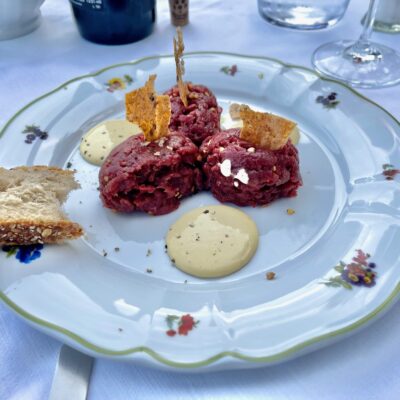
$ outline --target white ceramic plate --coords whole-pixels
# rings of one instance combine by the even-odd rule
[[[0,165],[8,167],[20,165],[47,164],[75,168],[82,188],[71,195],[64,208],[71,218],[81,223],[86,231],[86,238],[60,246],[45,246],[40,257],[25,265],[12,254],[1,251],[0,296],[14,311],[35,327],[86,353],[146,364],[199,370],[259,366],[283,360],[327,344],[371,320],[394,300],[399,291],[400,190],[396,167],[400,167],[399,123],[383,109],[344,85],[320,78],[312,71],[270,59],[219,53],[194,53],[186,55],[187,80],[207,85],[216,95],[226,115],[230,101],[246,103],[258,109],[270,111],[297,121],[301,130],[299,150],[304,184],[296,198],[279,200],[265,208],[243,209],[256,221],[261,235],[259,249],[250,264],[231,276],[213,280],[195,279],[173,267],[164,251],[164,237],[170,224],[186,211],[198,206],[218,203],[211,195],[205,192],[184,200],[178,211],[157,218],[140,214],[119,215],[103,208],[98,197],[97,169],[82,160],[77,149],[82,134],[101,120],[124,117],[124,93],[143,84],[151,72],[158,75],[156,86],[160,93],[174,84],[175,71],[173,57],[152,57],[103,69],[97,73],[72,80],[24,107],[4,128],[0,149]],[[27,125],[30,132],[48,131],[47,140],[36,139],[30,144],[24,143]],[[337,93],[338,105],[320,102],[332,92]],[[264,278],[268,270],[276,273],[275,281]],[[288,215],[287,209],[294,209],[296,214]]]

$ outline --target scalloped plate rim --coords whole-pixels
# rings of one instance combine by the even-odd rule
[[[364,326],[378,316],[382,316],[395,302],[400,296],[400,282],[379,306],[363,317],[350,324],[343,327],[297,344],[279,353],[267,356],[249,356],[236,351],[223,351],[205,359],[194,362],[179,362],[164,357],[145,345],[119,351],[107,349],[96,345],[76,334],[60,326],[34,316],[17,305],[2,291],[0,291],[0,299],[21,318],[45,333],[49,328],[57,337],[61,334],[88,353],[103,356],[125,356],[133,354],[145,354],[162,365],[180,369],[185,368],[191,369],[213,365],[218,361],[228,357],[256,364],[263,363],[268,365],[293,357],[305,349],[310,348],[314,345],[349,333]],[[320,80],[337,84],[366,102],[378,108],[382,111],[400,127],[400,121],[383,107],[344,83],[332,79],[326,78],[309,68],[284,62],[278,59],[270,57],[217,51],[198,51],[185,53],[185,56],[206,55],[219,55],[270,61],[277,63],[288,69],[299,69],[307,72],[315,76]],[[148,60],[173,57],[172,54],[142,57],[133,61],[115,64],[102,68],[92,73],[79,76],[65,82],[54,89],[36,98],[17,111],[5,124],[0,132],[0,137],[4,134],[11,124],[26,110],[41,100],[57,92],[72,83],[97,76],[109,70],[123,66],[135,65]]]

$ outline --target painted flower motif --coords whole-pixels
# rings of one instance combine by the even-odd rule
[[[124,78],[125,82],[129,85],[133,82],[133,78],[130,75],[126,74],[125,73]]]
[[[46,140],[48,137],[48,132],[41,130],[39,126],[33,125],[26,125],[24,130],[21,133],[26,134],[25,141],[25,143],[30,144],[37,139]]]
[[[133,82],[133,78],[129,75],[124,75],[123,78],[117,78],[119,77],[112,78],[105,84],[107,87],[107,91],[111,92],[111,93],[115,91],[116,90],[123,90],[129,85]]]
[[[340,102],[341,101],[337,100],[337,93],[333,92],[331,92],[331,93],[325,96],[320,95],[316,98],[316,102],[322,104],[324,108],[331,109],[336,108],[336,107]]]
[[[396,169],[393,165],[389,164],[383,164],[382,169],[383,167],[383,171],[382,173],[385,177],[386,180],[394,180],[395,176],[398,174],[400,174],[400,169]]]
[[[354,258],[353,256],[353,261],[358,264],[360,264],[364,266],[367,266],[368,261],[367,261],[370,256],[367,252],[366,255],[362,250],[358,249],[357,251],[356,249],[357,254]],[[351,263],[350,265],[352,265]]]
[[[199,322],[194,320],[194,318],[189,314],[180,316],[174,315],[168,315],[166,318],[166,322],[169,329],[166,332],[167,335],[171,337],[175,336],[177,334],[187,336],[189,332],[195,328]]]
[[[108,86],[107,90],[110,92],[112,92],[116,90],[122,90],[126,88],[126,85],[123,79],[119,78],[111,78],[106,84],[106,86]]]
[[[25,245],[20,246],[16,245],[4,245],[2,248],[3,251],[7,253],[7,258],[8,258],[14,255],[21,263],[29,264],[32,261],[39,258],[41,255],[41,251],[44,246],[38,243],[39,244]]]
[[[366,253],[359,249],[357,249],[356,254],[348,264],[342,261],[336,266],[334,268],[340,275],[333,276],[323,283],[328,286],[335,287],[343,287],[347,289],[352,289],[353,286],[360,286],[371,287],[375,285],[375,281],[377,274],[372,270],[376,268],[376,263],[369,262],[370,254]]]
[[[221,67],[220,71],[226,74],[227,75],[233,76],[238,72],[238,68],[235,64],[231,66],[225,66]]]

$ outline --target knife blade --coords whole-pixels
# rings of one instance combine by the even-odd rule
[[[89,385],[93,362],[93,358],[77,351],[66,345],[63,345],[61,349],[52,384],[49,397],[49,400],[86,400],[88,391]]]

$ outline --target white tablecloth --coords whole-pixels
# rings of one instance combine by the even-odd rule
[[[275,399],[396,400],[400,398],[400,316],[398,303],[384,317],[359,333],[332,346],[278,366],[253,370],[212,373],[200,375],[168,373],[105,360],[96,360],[89,395],[90,400],[163,399]],[[37,31],[25,37],[0,43],[0,126],[26,103],[67,80],[111,64],[150,55],[171,53],[171,40],[174,31],[169,20],[167,1],[158,1],[158,18],[156,32],[142,41],[134,44],[110,47],[92,44],[81,39],[74,24],[67,0],[46,0],[43,8],[43,23]],[[272,56],[294,64],[309,66],[312,51],[322,43],[341,38],[355,38],[360,32],[360,19],[367,6],[367,0],[352,0],[344,20],[332,29],[313,32],[298,32],[271,26],[259,17],[255,1],[211,0],[190,0],[191,24],[184,30],[187,51],[206,50],[220,50],[248,54]],[[0,303],[0,399],[29,400],[47,399],[61,343],[33,330]],[[393,88],[362,92],[400,118],[400,86]],[[375,39],[400,50],[400,35],[375,34]]]

